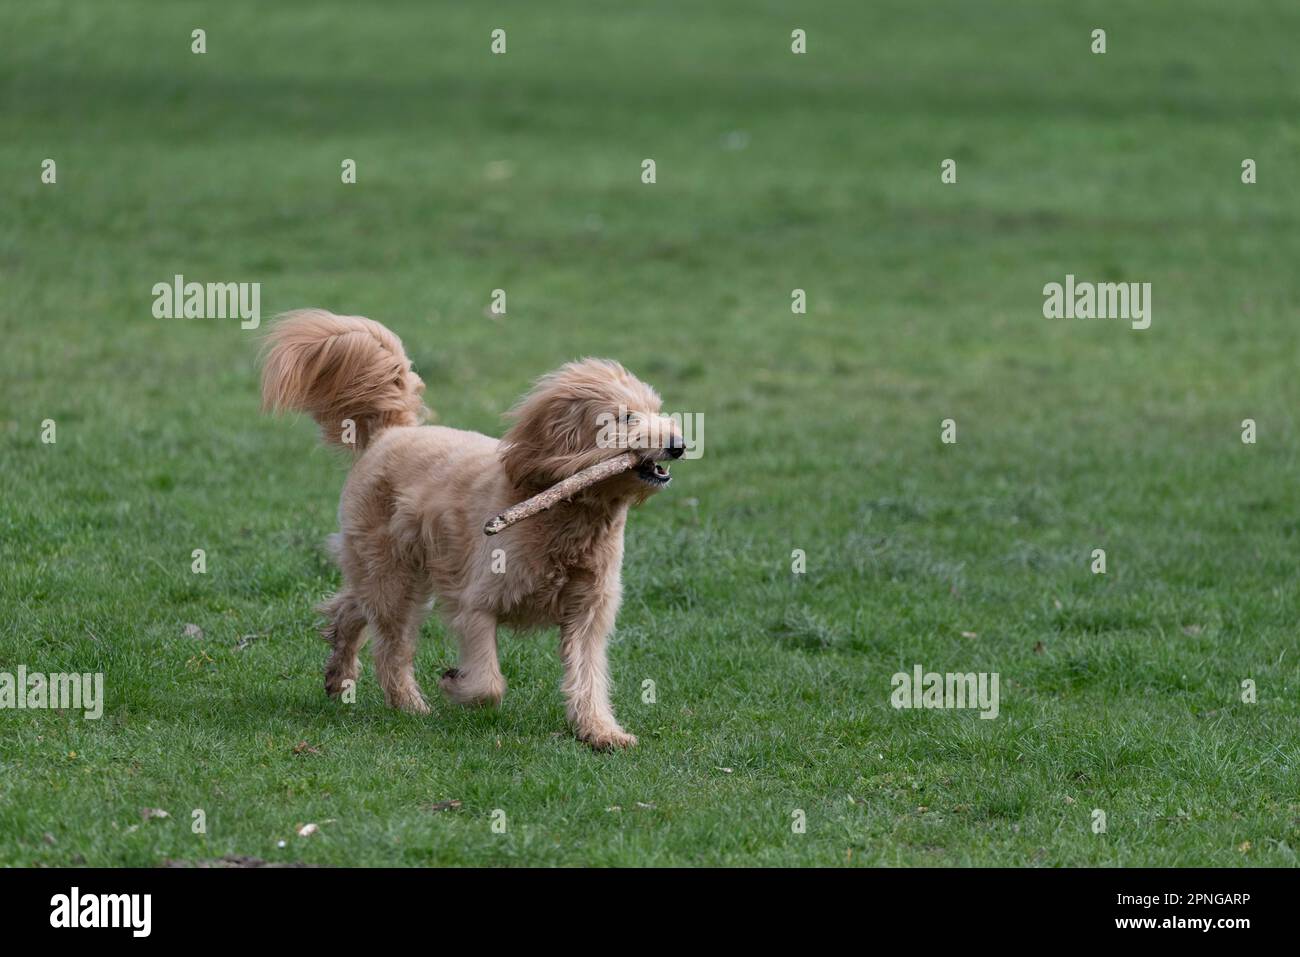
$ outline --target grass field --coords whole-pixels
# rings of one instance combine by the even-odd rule
[[[1285,3],[901,3],[698,3],[394,4],[363,14],[355,3],[25,3],[0,11],[0,670],[104,672],[105,715],[0,710],[0,865],[149,865],[235,856],[310,864],[751,865],[1294,865],[1300,840],[1300,665],[1296,579],[1300,213],[1300,9]],[[231,320],[154,319],[151,287],[180,273],[195,281],[261,282],[263,315],[310,304],[374,317],[404,337],[440,422],[500,434],[500,414],[536,375],[575,355],[613,355],[659,388],[669,410],[704,413],[706,452],[629,522],[623,608],[612,650],[616,713],[642,743],[631,752],[596,756],[565,733],[555,636],[505,636],[502,663],[511,689],[500,712],[463,712],[438,699],[426,719],[385,710],[368,659],[354,706],[325,699],[312,605],[339,581],[323,552],[347,463],[318,446],[311,423],[259,416],[255,332]],[[1043,318],[1042,287],[1065,278],[1152,283],[1153,325]],[[891,675],[924,669],[1001,675],[1000,715],[891,708]],[[435,619],[416,663],[426,687],[455,657]],[[508,290],[508,316],[488,314],[492,289]],[[494,27],[507,29],[508,53],[489,54]],[[807,30],[808,54],[790,53],[791,29]],[[1089,53],[1093,28],[1108,30],[1108,52]],[[339,182],[343,159],[356,159],[358,183]],[[940,183],[943,159],[957,160],[958,183]],[[791,314],[794,288],[807,290],[808,314]],[[206,29],[207,53],[190,53],[192,29]],[[1246,157],[1258,161],[1258,184],[1240,182]],[[642,159],[656,159],[657,183],[641,184]],[[1092,549],[1106,549],[1107,573],[1090,572]],[[40,183],[44,158],[57,160],[57,183]],[[943,419],[957,421],[957,443],[939,441]],[[193,549],[206,550],[207,574],[191,573]]]

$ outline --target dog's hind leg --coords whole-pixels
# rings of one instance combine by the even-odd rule
[[[496,617],[487,612],[473,611],[459,614],[449,624],[459,640],[460,654],[458,666],[445,672],[438,684],[449,701],[466,706],[499,705],[506,689],[506,681],[499,668]]]
[[[353,690],[359,673],[358,654],[366,639],[365,629],[366,619],[362,609],[349,590],[346,588],[316,608],[327,620],[321,631],[322,636],[332,645],[332,652],[325,668],[325,691],[332,697],[339,697],[347,688],[347,682],[351,682]]]
[[[415,678],[414,662],[423,615],[423,599],[416,596],[408,589],[400,599],[391,599],[377,607],[368,607],[368,618],[372,633],[376,672],[388,705],[414,714],[428,714],[430,709]]]

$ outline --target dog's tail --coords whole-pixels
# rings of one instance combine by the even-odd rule
[[[358,316],[340,316],[318,308],[289,312],[280,317],[269,334],[262,376],[262,409],[269,411],[295,410],[308,412],[320,426],[325,441],[361,452],[384,428],[418,424],[428,414],[420,398],[425,384],[413,370],[398,337],[380,323]]]

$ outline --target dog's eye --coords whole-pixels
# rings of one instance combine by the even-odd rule
[[[619,420],[620,424],[625,425],[630,425],[638,418],[637,414],[633,412],[624,412],[620,415]]]

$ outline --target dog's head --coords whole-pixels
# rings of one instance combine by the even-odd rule
[[[679,428],[672,418],[660,414],[661,400],[656,391],[612,360],[588,358],[568,363],[540,379],[508,414],[513,424],[503,439],[501,459],[509,479],[519,488],[534,494],[588,467],[631,450],[643,455],[638,468],[604,481],[593,487],[600,495],[642,501],[671,481],[667,461],[681,457],[686,448]]]

